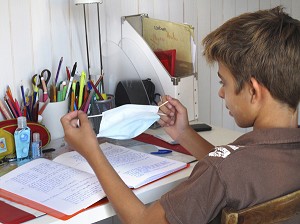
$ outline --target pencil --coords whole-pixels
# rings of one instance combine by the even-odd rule
[[[103,78],[104,74],[102,74],[99,78],[95,84],[96,88],[97,87]]]
[[[16,110],[18,115],[18,116],[22,116],[22,115],[18,101],[15,99]]]
[[[12,118],[7,110],[1,100],[0,101],[0,108],[2,113],[6,120],[7,119],[8,121],[8,119],[12,119]]]
[[[6,97],[8,96],[4,96],[4,101],[12,117],[15,118],[17,117],[15,113],[14,107],[13,109],[11,105],[9,105],[9,98]]]
[[[85,106],[83,110],[86,114],[87,113],[89,106],[91,100],[93,95],[94,95],[94,89],[91,90],[86,102],[85,101]]]
[[[44,101],[44,105],[39,109],[38,114],[39,115],[41,115],[43,113],[47,106],[50,101],[49,97],[46,101],[45,103]]]
[[[89,82],[94,90],[98,96],[100,100],[103,100],[104,99],[99,91],[93,83],[94,82],[90,81]]]
[[[75,96],[75,92],[73,91],[72,91],[71,96],[70,109],[70,111],[74,111]]]

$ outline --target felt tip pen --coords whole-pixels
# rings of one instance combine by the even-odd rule
[[[66,95],[65,98],[67,99],[69,96],[70,91],[72,84],[75,74],[77,66],[77,62],[75,62],[75,64],[73,66],[72,71],[70,77],[69,83],[67,89]]]
[[[47,153],[55,151],[55,149],[53,148],[47,148],[49,149],[44,149],[43,148],[42,153]]]
[[[161,154],[167,154],[172,152],[172,150],[162,149],[157,150],[159,151],[150,152],[150,154],[158,155]]]
[[[60,70],[63,59],[63,57],[60,58],[62,59],[60,59],[57,71],[55,79],[55,84],[54,82],[55,86],[57,83]]]
[[[81,107],[83,100],[83,93],[84,87],[86,83],[86,74],[84,71],[81,73],[80,80],[79,93],[78,104],[78,108],[82,108]]]

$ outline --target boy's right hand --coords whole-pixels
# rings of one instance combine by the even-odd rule
[[[173,98],[170,96],[164,96],[159,104],[160,105],[167,101],[168,101],[168,103],[160,107],[160,111],[168,116],[161,115],[163,116],[160,116],[160,120],[158,122],[164,129],[169,136],[174,140],[180,141],[179,140],[179,138],[182,133],[189,128],[189,124],[188,119],[187,110],[178,100]]]

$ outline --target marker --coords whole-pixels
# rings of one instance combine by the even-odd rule
[[[24,106],[27,110],[27,111],[26,115],[27,119],[31,120],[30,111],[29,105],[26,105],[26,101],[24,92],[24,88],[22,82],[21,80],[21,87],[20,85],[22,97]]]
[[[43,148],[42,153],[47,153],[55,151],[55,149],[54,148],[50,148],[48,149],[44,149]]]
[[[74,66],[73,64],[72,72],[71,73],[69,82],[65,98],[68,98],[69,97],[70,89],[72,85],[73,80],[76,70],[77,66],[77,62],[75,62]]]
[[[26,101],[24,91],[23,85],[21,80],[21,87],[20,85],[22,97],[24,106],[26,106]]]
[[[71,77],[70,73],[69,68],[66,66],[67,79],[70,80],[70,75]]]
[[[67,98],[66,97],[67,88],[65,80],[62,85],[63,85],[62,94],[62,99],[63,101]]]
[[[80,82],[79,95],[78,104],[78,108],[80,108],[82,104],[83,96],[83,90],[86,83],[86,73],[84,72],[83,71],[80,77]]]
[[[150,152],[150,154],[158,155],[161,154],[167,154],[172,152],[172,150],[162,149],[164,150],[160,149],[158,151]]]
[[[55,84],[56,86],[57,82],[60,70],[63,59],[63,57],[60,58],[62,59],[60,59],[57,71],[55,80]]]

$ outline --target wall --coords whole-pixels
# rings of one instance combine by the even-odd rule
[[[10,86],[16,98],[21,99],[20,89],[21,79],[25,87],[31,87],[30,80],[32,75],[40,72],[44,68],[48,68],[52,71],[52,75],[55,75],[60,57],[64,57],[61,73],[61,78],[65,78],[65,66],[72,67],[74,62],[78,61],[78,71],[87,70],[84,31],[83,9],[82,5],[74,5],[73,0],[0,0],[0,65],[1,71],[0,98],[3,99],[6,86]],[[269,8],[281,4],[286,7],[286,11],[296,18],[300,19],[300,1],[294,0],[165,0],[103,0],[100,9],[101,34],[102,42],[111,41],[118,44],[121,37],[121,16],[143,13],[148,13],[151,18],[160,19],[192,24],[195,28],[195,37],[198,48],[199,98],[199,117],[201,121],[236,130],[240,130],[228,114],[223,102],[217,95],[219,87],[216,67],[209,68],[201,55],[202,49],[200,43],[204,36],[230,18],[243,12]],[[96,21],[97,8],[95,4],[87,6],[89,32],[91,71],[95,74],[99,74],[100,60]],[[0,114],[0,120],[4,119]]]

